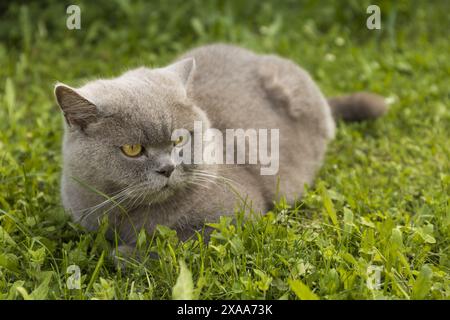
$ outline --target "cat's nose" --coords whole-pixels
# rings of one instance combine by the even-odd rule
[[[168,178],[172,173],[174,171],[175,167],[173,164],[165,164],[156,170],[156,172],[162,175],[163,175]]]

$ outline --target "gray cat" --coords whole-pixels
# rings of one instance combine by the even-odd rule
[[[75,220],[91,230],[95,230],[103,216],[107,215],[111,226],[124,246],[134,246],[138,231],[144,228],[151,233],[159,223],[176,229],[181,239],[187,239],[207,221],[215,221],[220,215],[233,215],[236,208],[263,213],[270,209],[276,195],[284,196],[291,203],[302,194],[305,184],[312,184],[314,176],[321,164],[328,142],[334,137],[336,118],[353,121],[376,118],[386,111],[383,98],[367,92],[327,100],[307,72],[291,61],[274,55],[259,55],[235,46],[216,44],[193,49],[168,67],[156,69],[140,68],[129,71],[117,78],[95,80],[77,89],[61,84],[56,84],[55,95],[66,121],[63,147],[62,202]],[[191,132],[195,121],[201,121],[203,129],[216,128],[223,132],[229,128],[254,128],[279,129],[279,169],[276,175],[260,175],[260,164],[248,165],[175,164],[170,154],[180,141],[172,141],[172,131],[182,127]]]

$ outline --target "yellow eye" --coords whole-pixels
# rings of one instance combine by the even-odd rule
[[[121,147],[122,152],[126,155],[130,157],[136,157],[140,155],[142,151],[142,146],[139,144],[134,144],[132,145],[126,144]]]
[[[177,138],[173,143],[174,147],[175,146],[179,145],[183,143],[185,139],[183,136],[181,136]]]

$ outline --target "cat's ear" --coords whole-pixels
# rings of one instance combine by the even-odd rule
[[[55,87],[54,93],[57,101],[63,113],[67,123],[70,126],[75,126],[83,130],[91,123],[97,121],[98,117],[98,110],[96,106],[91,102],[78,93],[76,90],[64,84],[58,83]]]
[[[195,59],[193,58],[187,58],[166,67],[166,70],[172,72],[176,73],[182,82],[185,87],[192,76],[195,71]]]

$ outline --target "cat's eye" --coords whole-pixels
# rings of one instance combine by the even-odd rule
[[[142,154],[143,148],[140,144],[126,144],[122,146],[121,149],[124,154],[129,157],[136,157]]]
[[[173,140],[173,144],[174,146],[178,146],[180,145],[185,141],[185,137],[181,136],[179,137],[174,141]]]

